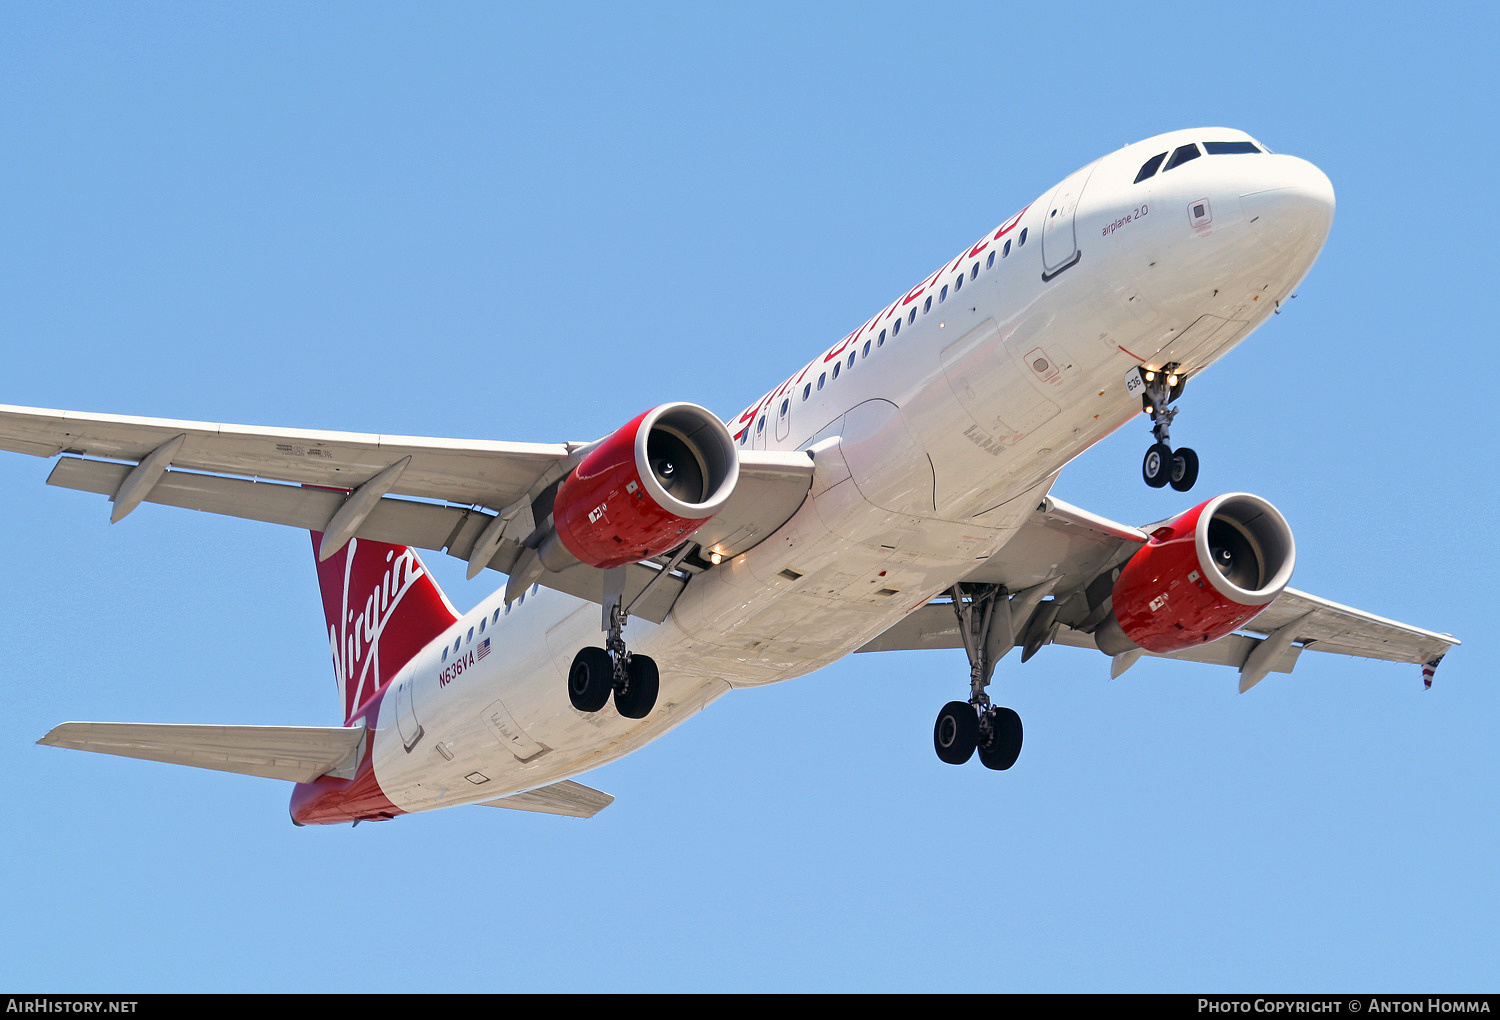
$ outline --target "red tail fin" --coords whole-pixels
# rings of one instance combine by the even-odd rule
[[[332,656],[346,724],[406,663],[459,617],[411,548],[367,540],[351,539],[343,548],[317,566]],[[314,531],[312,541],[315,557],[323,535]]]

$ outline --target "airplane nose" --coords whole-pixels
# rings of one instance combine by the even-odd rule
[[[1335,205],[1333,186],[1327,176],[1312,163],[1295,157],[1278,155],[1271,157],[1275,164],[1267,167],[1268,172],[1241,194],[1241,202],[1246,218],[1267,243],[1277,248],[1311,248],[1314,255],[1320,250],[1330,231]]]

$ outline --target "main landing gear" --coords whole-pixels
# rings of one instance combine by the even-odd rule
[[[608,622],[606,648],[585,647],[576,654],[569,671],[568,688],[571,705],[580,712],[593,713],[603,710],[613,692],[616,710],[625,718],[643,719],[652,711],[659,692],[659,671],[653,658],[628,652],[622,633],[628,618],[617,596],[604,607]]]
[[[967,702],[951,701],[939,712],[934,729],[934,745],[940,761],[962,766],[977,752],[984,767],[1006,771],[1016,762],[1024,739],[1020,717],[1011,709],[992,705],[986,691],[996,663],[1014,644],[1014,630],[1010,596],[1003,587],[995,585],[956,585],[951,594],[970,668],[971,696]]]
[[[1180,396],[1185,385],[1185,377],[1178,374],[1178,364],[1170,363],[1159,369],[1140,368],[1140,373],[1146,388],[1142,398],[1144,412],[1150,416],[1153,423],[1152,433],[1157,441],[1148,450],[1142,464],[1143,479],[1150,487],[1159,488],[1170,484],[1175,490],[1185,492],[1191,489],[1198,476],[1199,464],[1197,454],[1190,447],[1172,451],[1169,434],[1170,426],[1178,411],[1167,407]]]

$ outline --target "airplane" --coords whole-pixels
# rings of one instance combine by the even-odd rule
[[[1015,647],[1023,663],[1049,644],[1097,649],[1116,678],[1146,654],[1233,667],[1242,693],[1312,650],[1421,664],[1426,685],[1456,638],[1374,616],[1288,587],[1297,554],[1291,528],[1267,499],[1232,491],[1140,527],[1114,522],[1050,494],[1060,471],[1083,451],[1144,413],[1152,424],[1142,481],[1185,494],[1198,476],[1198,455],[1170,433],[1187,383],[1273,316],[1311,269],[1331,229],[1335,192],[1322,170],[1233,129],[1173,131],[1124,147],[1067,176],[726,421],[688,401],[657,405],[596,442],[523,443],[278,429],[16,407],[0,407],[0,449],[56,459],[47,483],[109,497],[116,523],[145,501],[302,528],[310,532],[344,723],[337,727],[62,723],[38,743],[288,780],[295,824],[348,824],[468,803],[589,818],[613,800],[577,778],[658,738],[730,690],[800,678],[853,652],[962,647],[971,667],[934,723],[934,751],[944,763],[1009,770],[1024,743],[1021,719],[988,696],[996,665]],[[470,579],[489,569],[507,575],[506,584],[465,614],[454,609],[417,554],[420,548],[464,559]]]

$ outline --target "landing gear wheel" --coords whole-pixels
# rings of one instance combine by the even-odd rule
[[[943,762],[954,765],[964,765],[972,756],[977,746],[979,731],[977,715],[973,706],[966,702],[949,702],[942,710],[937,718],[934,730],[934,742],[937,755]]]
[[[1155,443],[1148,450],[1142,463],[1142,475],[1146,484],[1154,488],[1160,488],[1168,484],[1172,472],[1173,456],[1171,449],[1165,443]]]
[[[615,691],[615,706],[621,716],[632,719],[641,719],[649,715],[657,699],[659,688],[659,671],[653,659],[642,655],[630,655],[627,666],[627,679],[625,689]]]
[[[580,712],[593,713],[600,711],[607,703],[613,687],[613,662],[606,649],[595,647],[585,647],[576,654],[569,672],[568,689],[571,705]]]
[[[1023,729],[1019,715],[1009,708],[993,707],[986,714],[989,725],[988,739],[980,739],[977,748],[981,763],[991,770],[1005,770],[1010,768],[1018,758],[1023,740]]]
[[[1170,480],[1171,487],[1176,491],[1185,492],[1192,488],[1198,476],[1199,464],[1196,452],[1189,448],[1184,448],[1174,452],[1171,459]]]

